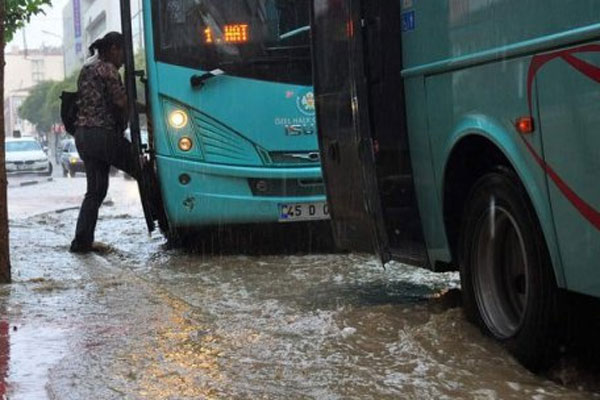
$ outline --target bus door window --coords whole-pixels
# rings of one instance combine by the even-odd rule
[[[402,68],[401,19],[400,2],[393,0],[378,0],[376,1],[362,1],[362,13],[364,26],[365,62],[369,96],[369,112],[371,121],[373,140],[377,142],[376,169],[383,211],[387,222],[388,236],[391,248],[411,246],[415,243],[422,243],[422,236],[414,193],[405,116],[404,89],[401,74]]]

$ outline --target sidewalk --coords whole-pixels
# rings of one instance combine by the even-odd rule
[[[8,203],[9,219],[31,217],[29,216],[80,208],[86,189],[86,178],[82,175],[74,178],[55,177],[50,180],[40,181],[36,184],[22,185],[15,183],[9,186],[7,195]],[[104,204],[109,206],[113,203],[112,199],[115,193],[120,193],[119,197],[131,205],[139,204],[139,196],[136,181],[126,181],[121,176],[111,177],[109,191]]]
[[[101,208],[97,238],[109,246],[104,254],[75,255],[67,251],[74,228],[78,210],[85,190],[84,176],[73,179],[62,178],[32,186],[16,186],[9,189],[10,236],[13,284],[0,287],[0,399],[23,400],[116,399],[145,397],[132,389],[126,397],[119,388],[127,387],[127,363],[118,362],[118,358],[140,346],[151,346],[156,337],[157,325],[168,326],[168,318],[174,311],[170,305],[154,301],[161,295],[129,271],[125,265],[136,262],[136,258],[118,249],[114,244],[126,236],[134,247],[145,249],[144,256],[161,246],[162,239],[149,240],[142,217],[135,182],[116,177],[111,179],[109,195],[117,201],[111,206]],[[122,233],[123,227],[130,227],[130,233]]]
[[[53,177],[39,176],[40,177],[32,176],[21,176],[17,177],[9,177],[7,187],[9,188],[21,186],[29,186],[49,182],[53,180]]]

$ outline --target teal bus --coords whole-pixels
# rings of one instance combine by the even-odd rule
[[[137,148],[143,175],[140,184],[148,226],[152,229],[156,220],[166,233],[211,226],[265,223],[287,223],[324,220],[328,218],[316,133],[309,36],[309,1],[263,0],[244,1],[236,0],[144,0],[143,5],[146,69],[145,83],[150,124],[148,144],[142,144],[135,101],[135,71],[130,18],[121,18],[126,39],[126,80],[130,102],[132,139]],[[121,0],[122,16],[131,15],[129,0]]]
[[[482,330],[504,344],[524,365],[534,370],[549,366],[565,336],[565,296],[569,293],[600,297],[600,67],[600,2],[593,0],[460,0],[438,1],[408,0],[313,0],[312,5],[313,62],[318,127],[324,174],[336,241],[341,248],[377,252],[384,262],[393,258],[439,271],[460,270],[464,312]]]

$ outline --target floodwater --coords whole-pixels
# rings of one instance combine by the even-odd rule
[[[598,378],[567,363],[548,376],[534,376],[519,365],[504,350],[464,320],[459,304],[459,281],[456,273],[436,274],[394,262],[384,269],[368,256],[349,254],[297,254],[243,255],[230,248],[226,255],[167,248],[159,235],[148,237],[135,198],[135,186],[127,186],[122,198],[113,198],[115,204],[102,209],[96,238],[107,245],[101,253],[73,255],[66,252],[77,215],[75,210],[11,218],[11,244],[14,284],[0,289],[0,307],[4,320],[0,327],[0,391],[6,390],[9,399],[438,399],[597,399]]]

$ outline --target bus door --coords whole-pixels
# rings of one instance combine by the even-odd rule
[[[401,73],[402,68],[400,2],[393,0],[314,0],[313,5],[313,66],[317,104],[317,121],[324,174],[337,244],[344,249],[363,251],[376,251],[384,261],[394,258],[420,265],[425,263],[425,250],[414,192],[404,111],[404,96]]]
[[[132,35],[131,9],[130,0],[121,0],[120,5],[122,25],[122,32],[124,37],[125,71],[125,86],[127,91],[128,101],[130,137],[139,175],[138,184],[142,206],[148,230],[151,234],[156,228],[155,221],[158,220],[160,228],[164,231],[166,227],[166,222],[155,169],[153,153],[151,148],[144,148],[142,142],[137,104],[136,77],[134,61],[134,53]],[[151,141],[148,146],[152,146]]]
[[[365,82],[363,59],[363,46],[361,34],[360,1],[343,1],[327,0],[313,2],[313,44],[314,80],[317,103],[317,120],[323,170],[333,222],[333,228],[337,245],[344,249],[379,253],[384,262],[390,259],[387,247],[387,236],[384,226],[375,169],[374,148],[370,130],[368,106],[368,91]]]

